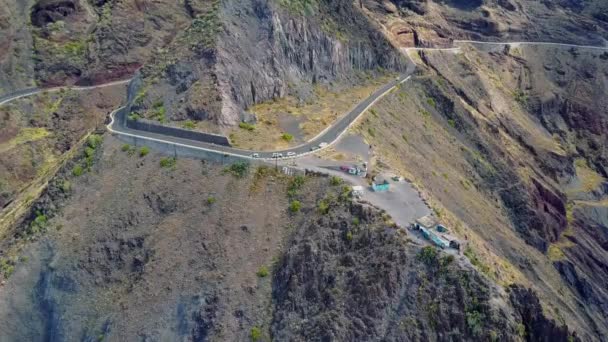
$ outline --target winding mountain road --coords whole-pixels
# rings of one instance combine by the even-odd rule
[[[118,108],[110,114],[110,122],[106,127],[111,133],[128,137],[173,145],[189,149],[221,154],[246,159],[257,159],[268,160],[297,158],[316,152],[321,149],[326,148],[336,142],[360,117],[365,112],[379,100],[399,85],[409,80],[415,69],[415,65],[408,57],[408,63],[405,73],[383,86],[344,115],[314,138],[304,144],[283,150],[273,151],[252,151],[198,141],[128,128],[126,124],[126,107]],[[94,86],[42,88],[29,88],[17,91],[0,97],[0,106],[17,99],[45,92],[55,92],[63,89],[74,90],[88,90],[129,83],[132,79],[127,79]],[[465,40],[454,40],[452,44],[495,45],[543,45],[602,50],[608,50],[608,46],[594,46],[544,42],[488,42]],[[402,51],[458,51],[460,47],[450,48],[403,48]]]
[[[115,81],[98,85],[88,86],[62,86],[50,88],[43,88],[35,87],[23,89],[7,94],[0,96],[0,106],[18,99],[34,95],[41,93],[57,92],[63,90],[70,90],[81,91],[90,90],[108,87],[122,84],[126,84],[130,82],[131,78],[123,80]]]

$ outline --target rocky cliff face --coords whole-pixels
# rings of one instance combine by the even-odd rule
[[[332,210],[329,217],[311,220],[295,233],[275,275],[273,296],[276,307],[271,332],[275,340],[309,340],[332,341],[358,340],[365,341],[384,340],[388,341],[501,340],[515,340],[525,336],[531,340],[547,339],[565,342],[570,336],[567,329],[544,317],[536,295],[528,290],[516,287],[507,288],[508,294],[493,285],[469,267],[463,266],[460,257],[439,253],[432,247],[421,248],[408,242],[404,232],[385,227],[377,212],[360,205],[338,206]],[[353,223],[352,217],[360,218],[360,223]]]
[[[182,38],[175,41],[168,55],[144,70],[144,79],[155,84],[148,89],[148,96],[141,111],[149,113],[150,105],[157,97],[163,98],[169,120],[196,119],[208,119],[220,125],[232,125],[249,118],[244,111],[249,105],[292,94],[304,99],[310,97],[313,83],[352,82],[356,80],[358,72],[373,71],[380,67],[397,71],[406,69],[406,61],[384,38],[374,23],[370,22],[352,3],[345,1],[332,2],[320,1],[311,1],[308,7],[300,7],[283,2],[260,0],[223,1],[218,4],[198,5],[202,9],[192,11],[195,17],[190,28]],[[194,49],[183,50],[184,41]]]

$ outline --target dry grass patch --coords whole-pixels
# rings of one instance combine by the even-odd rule
[[[381,86],[389,82],[395,75],[390,73],[374,79],[368,78],[360,85],[341,90],[337,90],[321,85],[315,86],[313,99],[306,103],[301,103],[296,97],[290,96],[254,105],[247,110],[256,115],[258,120],[253,130],[245,130],[238,127],[231,129],[228,133],[233,144],[238,147],[255,150],[266,150],[279,149],[297,145],[313,138],[350,110],[358,103],[369,96]],[[284,115],[296,117],[300,123],[299,127],[305,140],[295,138],[288,141],[283,138],[285,132],[281,128],[279,122]]]

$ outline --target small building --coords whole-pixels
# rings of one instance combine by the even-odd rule
[[[436,224],[436,223],[435,219],[430,215],[428,215],[415,220],[414,229],[420,229],[425,228],[426,230],[430,230],[434,228]]]

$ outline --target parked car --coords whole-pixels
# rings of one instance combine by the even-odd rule
[[[296,154],[295,152],[288,152],[287,155],[288,157],[293,156],[297,155]]]
[[[312,146],[310,149],[311,151],[315,151],[319,149],[320,148],[316,146]]]
[[[253,158],[259,158],[259,154],[258,153],[254,153],[250,156]]]
[[[319,144],[319,148],[323,148],[328,146],[328,143],[324,142],[322,142]]]
[[[344,166],[340,166],[340,170],[346,172],[348,172],[350,168],[350,166],[348,166],[342,165]]]
[[[272,154],[272,158],[282,158],[283,156],[283,154],[282,153],[278,153],[276,152]]]

